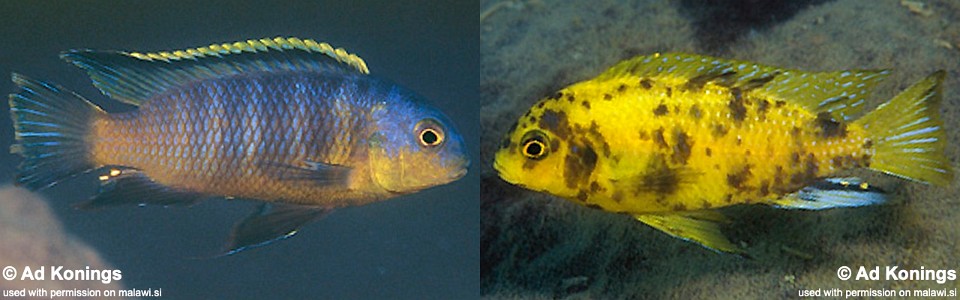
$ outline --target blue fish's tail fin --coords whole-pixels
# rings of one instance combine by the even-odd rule
[[[908,88],[888,102],[882,105],[856,122],[862,125],[870,135],[870,139],[864,147],[869,151],[871,147],[876,151],[870,160],[869,168],[900,177],[922,182],[946,186],[952,181],[954,172],[948,160],[944,155],[946,136],[939,112],[942,95],[941,84],[945,75],[945,71],[938,71]]]
[[[10,148],[12,153],[17,153],[24,157],[17,182],[32,189],[42,189],[53,185],[64,179],[87,172],[94,168],[88,157],[89,149],[88,138],[91,125],[98,115],[105,114],[100,108],[74,93],[54,85],[34,80],[19,74],[12,74],[12,81],[19,87],[18,92],[9,96],[9,102],[15,130],[16,143]]]

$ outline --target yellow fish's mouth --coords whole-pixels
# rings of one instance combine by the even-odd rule
[[[499,177],[503,180],[509,183],[514,184],[518,184],[518,179],[515,177],[508,171],[509,169],[501,164],[500,159],[494,159],[494,168],[497,172]]]

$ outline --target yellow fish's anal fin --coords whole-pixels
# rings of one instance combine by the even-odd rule
[[[855,207],[880,204],[886,202],[886,195],[883,190],[869,184],[856,177],[848,177],[846,178],[826,178],[818,181],[811,185],[772,201],[771,204],[779,208],[792,209],[818,210],[845,207]]]
[[[712,211],[693,211],[689,212],[662,214],[643,214],[635,215],[636,219],[644,223],[678,238],[698,243],[707,248],[717,251],[738,254],[742,254],[744,251],[732,243],[724,236],[720,230],[719,223],[727,222],[726,217],[719,213]]]
[[[272,39],[259,39],[220,44],[182,50],[148,53],[113,51],[97,51],[84,49],[67,51],[61,54],[61,58],[85,70],[97,88],[106,95],[129,104],[138,105],[169,88],[204,79],[224,77],[251,72],[279,72],[296,71],[319,72],[340,72],[368,74],[369,70],[362,59],[339,48],[307,39],[277,37]]]
[[[655,78],[666,78],[685,81],[684,86],[702,86],[707,82],[712,82],[718,85],[739,89],[770,99],[795,103],[815,113],[828,112],[836,120],[850,120],[852,115],[859,113],[862,109],[865,99],[874,86],[890,73],[885,70],[866,70],[817,73],[778,68],[749,62],[682,53],[658,53],[653,55],[641,56],[626,60],[612,67],[598,77],[598,79],[607,79],[625,76],[631,76]]]
[[[870,136],[863,148],[875,151],[870,160],[869,168],[897,176],[922,182],[945,186],[949,185],[953,179],[954,171],[944,153],[946,142],[946,134],[939,112],[942,95],[941,84],[946,74],[943,70],[936,72],[910,87],[854,123],[863,127]]]

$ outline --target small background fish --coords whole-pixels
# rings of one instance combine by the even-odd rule
[[[136,288],[163,287],[164,295],[205,298],[262,298],[282,295],[295,298],[326,297],[402,298],[408,297],[465,298],[475,294],[478,275],[474,270],[478,264],[478,176],[469,171],[465,179],[412,196],[353,209],[342,209],[323,220],[324,226],[311,226],[293,239],[263,249],[271,255],[244,254],[216,260],[184,260],[189,256],[206,254],[202,249],[218,249],[236,221],[249,215],[254,204],[218,200],[196,205],[188,209],[155,207],[108,209],[79,214],[70,206],[96,191],[96,176],[74,179],[43,193],[67,229],[99,250],[115,266],[124,271],[123,285]],[[423,95],[458,124],[471,156],[476,158],[478,144],[477,81],[476,21],[467,22],[465,14],[477,5],[452,3],[440,10],[423,11],[427,3],[400,3],[384,7],[381,2],[336,3],[288,1],[240,4],[226,1],[171,7],[164,1],[85,3],[64,3],[55,9],[28,1],[8,4],[0,13],[8,23],[0,31],[22,42],[0,44],[4,94],[16,90],[7,76],[15,71],[65,86],[113,112],[132,108],[104,98],[80,70],[55,58],[62,50],[75,48],[157,50],[182,48],[226,41],[277,35],[310,37],[332,42],[362,56],[375,72]],[[14,140],[8,112],[0,116],[0,180],[11,183],[19,158],[5,151]],[[231,288],[229,282],[259,282],[244,291]],[[381,282],[384,289],[370,289],[370,282]],[[411,260],[407,258],[431,256],[431,260]]]
[[[960,228],[955,224],[960,215],[956,205],[957,179],[946,188],[926,187],[868,171],[847,171],[889,190],[892,205],[814,212],[785,211],[761,206],[734,207],[722,211],[735,221],[725,228],[732,239],[752,248],[753,259],[747,261],[709,251],[658,232],[627,216],[612,217],[607,212],[587,209],[559,198],[511,186],[498,178],[490,163],[483,169],[481,294],[485,296],[620,298],[766,298],[794,294],[800,287],[826,285],[848,289],[877,287],[874,282],[838,281],[836,267],[861,261],[883,263],[899,261],[947,267],[960,258],[950,241],[960,239]],[[866,112],[938,69],[947,69],[942,111],[949,141],[958,141],[960,96],[953,92],[960,81],[952,70],[960,68],[956,50],[936,45],[936,39],[951,40],[958,21],[945,9],[956,5],[950,1],[927,1],[937,17],[918,16],[895,1],[874,6],[869,0],[810,1],[799,5],[757,5],[752,1],[645,1],[641,3],[571,1],[518,7],[505,4],[484,19],[481,33],[483,68],[481,85],[483,126],[480,161],[491,162],[505,131],[537,101],[572,83],[593,78],[617,62],[641,54],[669,51],[705,54],[811,71],[890,68],[892,72],[867,101]],[[899,288],[943,288],[934,282],[887,282]],[[955,160],[960,154],[956,147],[947,147],[946,156]],[[482,9],[490,8],[501,1],[483,1]]]

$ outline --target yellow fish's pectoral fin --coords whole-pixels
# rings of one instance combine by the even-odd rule
[[[732,243],[724,236],[720,230],[719,223],[723,223],[728,222],[725,216],[715,211],[694,211],[690,212],[663,214],[645,214],[635,215],[636,219],[644,223],[678,238],[698,243],[705,247],[715,251],[737,254],[744,254],[743,250]]]

